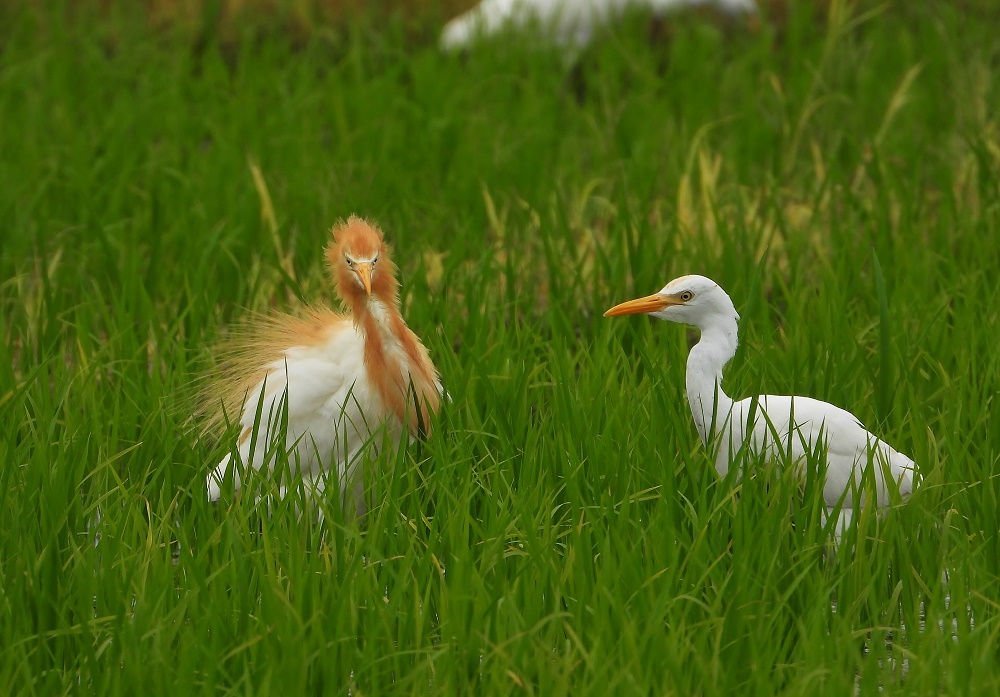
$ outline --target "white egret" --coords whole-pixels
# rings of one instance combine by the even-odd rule
[[[850,521],[857,494],[863,498],[862,477],[870,462],[878,506],[888,506],[896,492],[906,498],[914,488],[915,462],[866,430],[854,415],[834,405],[807,397],[766,395],[734,402],[722,389],[722,370],[736,352],[739,316],[729,296],[717,283],[703,276],[689,275],[674,279],[656,294],[622,303],[604,312],[607,317],[644,313],[660,319],[695,326],[701,331],[701,338],[689,353],[686,372],[686,388],[691,412],[700,437],[705,444],[718,449],[715,469],[724,477],[741,447],[773,460],[788,457],[801,468],[810,453],[825,454],[826,463],[823,493],[828,509],[843,504],[836,528],[839,535]]]
[[[325,254],[340,297],[350,309],[350,314],[338,314],[324,307],[315,306],[298,315],[276,315],[260,318],[232,342],[218,375],[212,376],[204,396],[205,411],[214,410],[209,426],[221,427],[223,407],[227,415],[238,415],[240,428],[236,452],[245,466],[258,470],[266,464],[268,448],[281,426],[285,427],[284,447],[302,475],[308,494],[324,490],[326,471],[335,467],[347,505],[347,492],[353,493],[355,514],[364,513],[363,479],[357,470],[367,447],[377,448],[386,432],[393,440],[429,427],[430,415],[438,409],[442,388],[439,376],[419,338],[407,326],[400,314],[396,270],[381,231],[373,224],[353,216],[332,229],[333,240]],[[207,477],[208,499],[217,500],[234,462],[228,453]],[[231,473],[236,488],[242,486],[238,470]]]
[[[523,30],[533,26],[538,28],[542,37],[558,46],[581,48],[588,44],[596,30],[616,20],[626,11],[633,8],[646,8],[658,15],[674,10],[690,7],[709,6],[727,14],[753,13],[757,10],[753,0],[482,0],[478,5],[449,21],[443,29],[440,39],[442,50],[466,49],[478,39],[494,35],[505,29]]]

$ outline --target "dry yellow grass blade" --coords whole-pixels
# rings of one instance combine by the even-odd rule
[[[249,156],[248,163],[257,193],[260,199],[261,207],[261,220],[269,232],[279,262],[284,270],[292,280],[296,280],[295,271],[290,254],[286,254],[278,230],[279,226],[276,217],[273,204],[266,182],[259,166],[253,158]]]

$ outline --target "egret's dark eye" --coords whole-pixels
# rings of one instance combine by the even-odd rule
[[[371,264],[373,270],[375,266],[378,259],[376,256],[372,261]]]
[[[684,302],[690,301],[693,297],[693,293],[690,291],[684,291],[678,295],[679,299]]]
[[[349,268],[353,268],[354,266],[354,262],[351,258],[345,257],[345,260]]]

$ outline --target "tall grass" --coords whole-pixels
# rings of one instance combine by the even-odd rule
[[[783,29],[721,30],[693,16],[674,20],[669,43],[649,43],[640,17],[603,36],[569,70],[560,54],[497,41],[463,57],[446,57],[401,23],[362,22],[292,40],[277,31],[201,43],[149,23],[125,3],[99,15],[79,6],[9,5],[0,32],[0,489],[0,682],[14,694],[520,693],[537,694],[989,694],[997,692],[1000,419],[996,411],[1000,292],[1000,137],[996,17],[944,2],[852,11],[836,2],[828,18],[794,6]],[[342,517],[332,495],[324,526],[240,495],[217,506],[204,501],[204,475],[228,444],[197,440],[187,419],[191,386],[217,341],[243,312],[332,297],[320,258],[330,224],[353,211],[381,221],[401,267],[405,316],[430,347],[452,397],[429,440],[381,460],[369,484],[371,512],[361,523]],[[643,319],[604,321],[603,309],[684,273],[711,275],[731,293],[742,316],[741,349],[726,375],[729,394],[806,393],[849,408],[920,465],[924,483],[906,506],[883,517],[861,514],[846,554],[826,551],[816,488],[800,492],[785,476],[719,481],[692,425],[682,388],[689,332]]]

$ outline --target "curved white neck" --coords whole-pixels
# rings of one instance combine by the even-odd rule
[[[723,368],[735,354],[738,344],[738,325],[735,317],[717,322],[702,328],[701,340],[691,349],[687,362],[686,385],[689,402],[695,424],[701,438],[706,445],[729,416],[733,402],[724,392],[721,385]],[[710,430],[707,424],[713,424]]]

